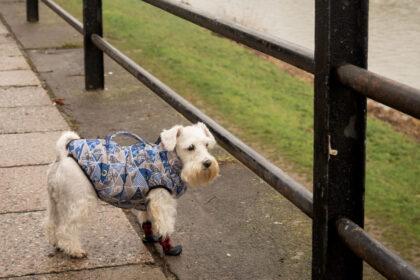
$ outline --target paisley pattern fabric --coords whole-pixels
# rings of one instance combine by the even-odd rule
[[[134,208],[140,210],[146,210],[146,196],[151,189],[162,187],[168,190],[176,199],[186,191],[186,185],[181,181],[180,174],[182,166],[180,160],[175,153],[166,151],[161,143],[151,144],[146,142],[136,135],[126,132],[117,132],[106,137],[106,139],[79,139],[71,141],[67,147],[69,154],[76,160],[90,180],[96,191],[99,198],[104,201],[121,208]],[[112,140],[112,136],[121,134],[135,138],[138,142],[130,146],[121,146]]]

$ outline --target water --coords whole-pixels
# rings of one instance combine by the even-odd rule
[[[369,69],[377,73],[420,89],[420,0],[370,0],[369,36]],[[180,2],[218,17],[233,21],[244,26],[281,38],[314,50],[314,0],[200,0],[170,0],[176,2]]]

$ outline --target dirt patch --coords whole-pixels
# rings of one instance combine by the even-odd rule
[[[377,118],[387,122],[391,124],[394,128],[396,130],[413,137],[418,141],[420,141],[420,121],[412,117],[400,112],[385,105],[379,103],[372,100],[368,100],[368,111],[369,115],[375,116]]]
[[[410,261],[414,266],[418,266],[420,263],[420,255],[418,251],[418,247],[413,241],[412,248],[396,248],[392,244],[392,242],[389,242],[390,238],[384,235],[386,225],[378,225],[378,222],[368,217],[365,217],[365,228],[366,232],[380,242],[386,247],[397,254],[404,259]]]
[[[251,50],[258,56],[267,60],[271,62],[277,66],[284,71],[288,73],[294,77],[298,79],[308,83],[313,84],[314,76],[313,74],[309,73],[298,68],[292,65],[265,54],[255,50],[249,49]]]

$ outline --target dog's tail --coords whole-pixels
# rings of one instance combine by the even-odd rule
[[[57,158],[59,161],[68,155],[67,148],[68,143],[73,140],[80,139],[79,135],[72,131],[65,131],[67,132],[63,132],[63,133],[59,139],[56,144]]]

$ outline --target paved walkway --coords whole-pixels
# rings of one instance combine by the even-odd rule
[[[51,149],[62,131],[69,130],[68,125],[51,101],[37,76],[31,69],[15,41],[5,26],[0,21],[0,179],[0,278],[49,279],[166,279],[160,268],[154,261],[148,250],[146,250],[137,234],[121,210],[107,206],[99,206],[84,235],[83,240],[89,254],[88,258],[83,260],[73,260],[56,251],[47,243],[42,227],[46,204],[46,172],[49,163],[55,159],[55,151]]]

